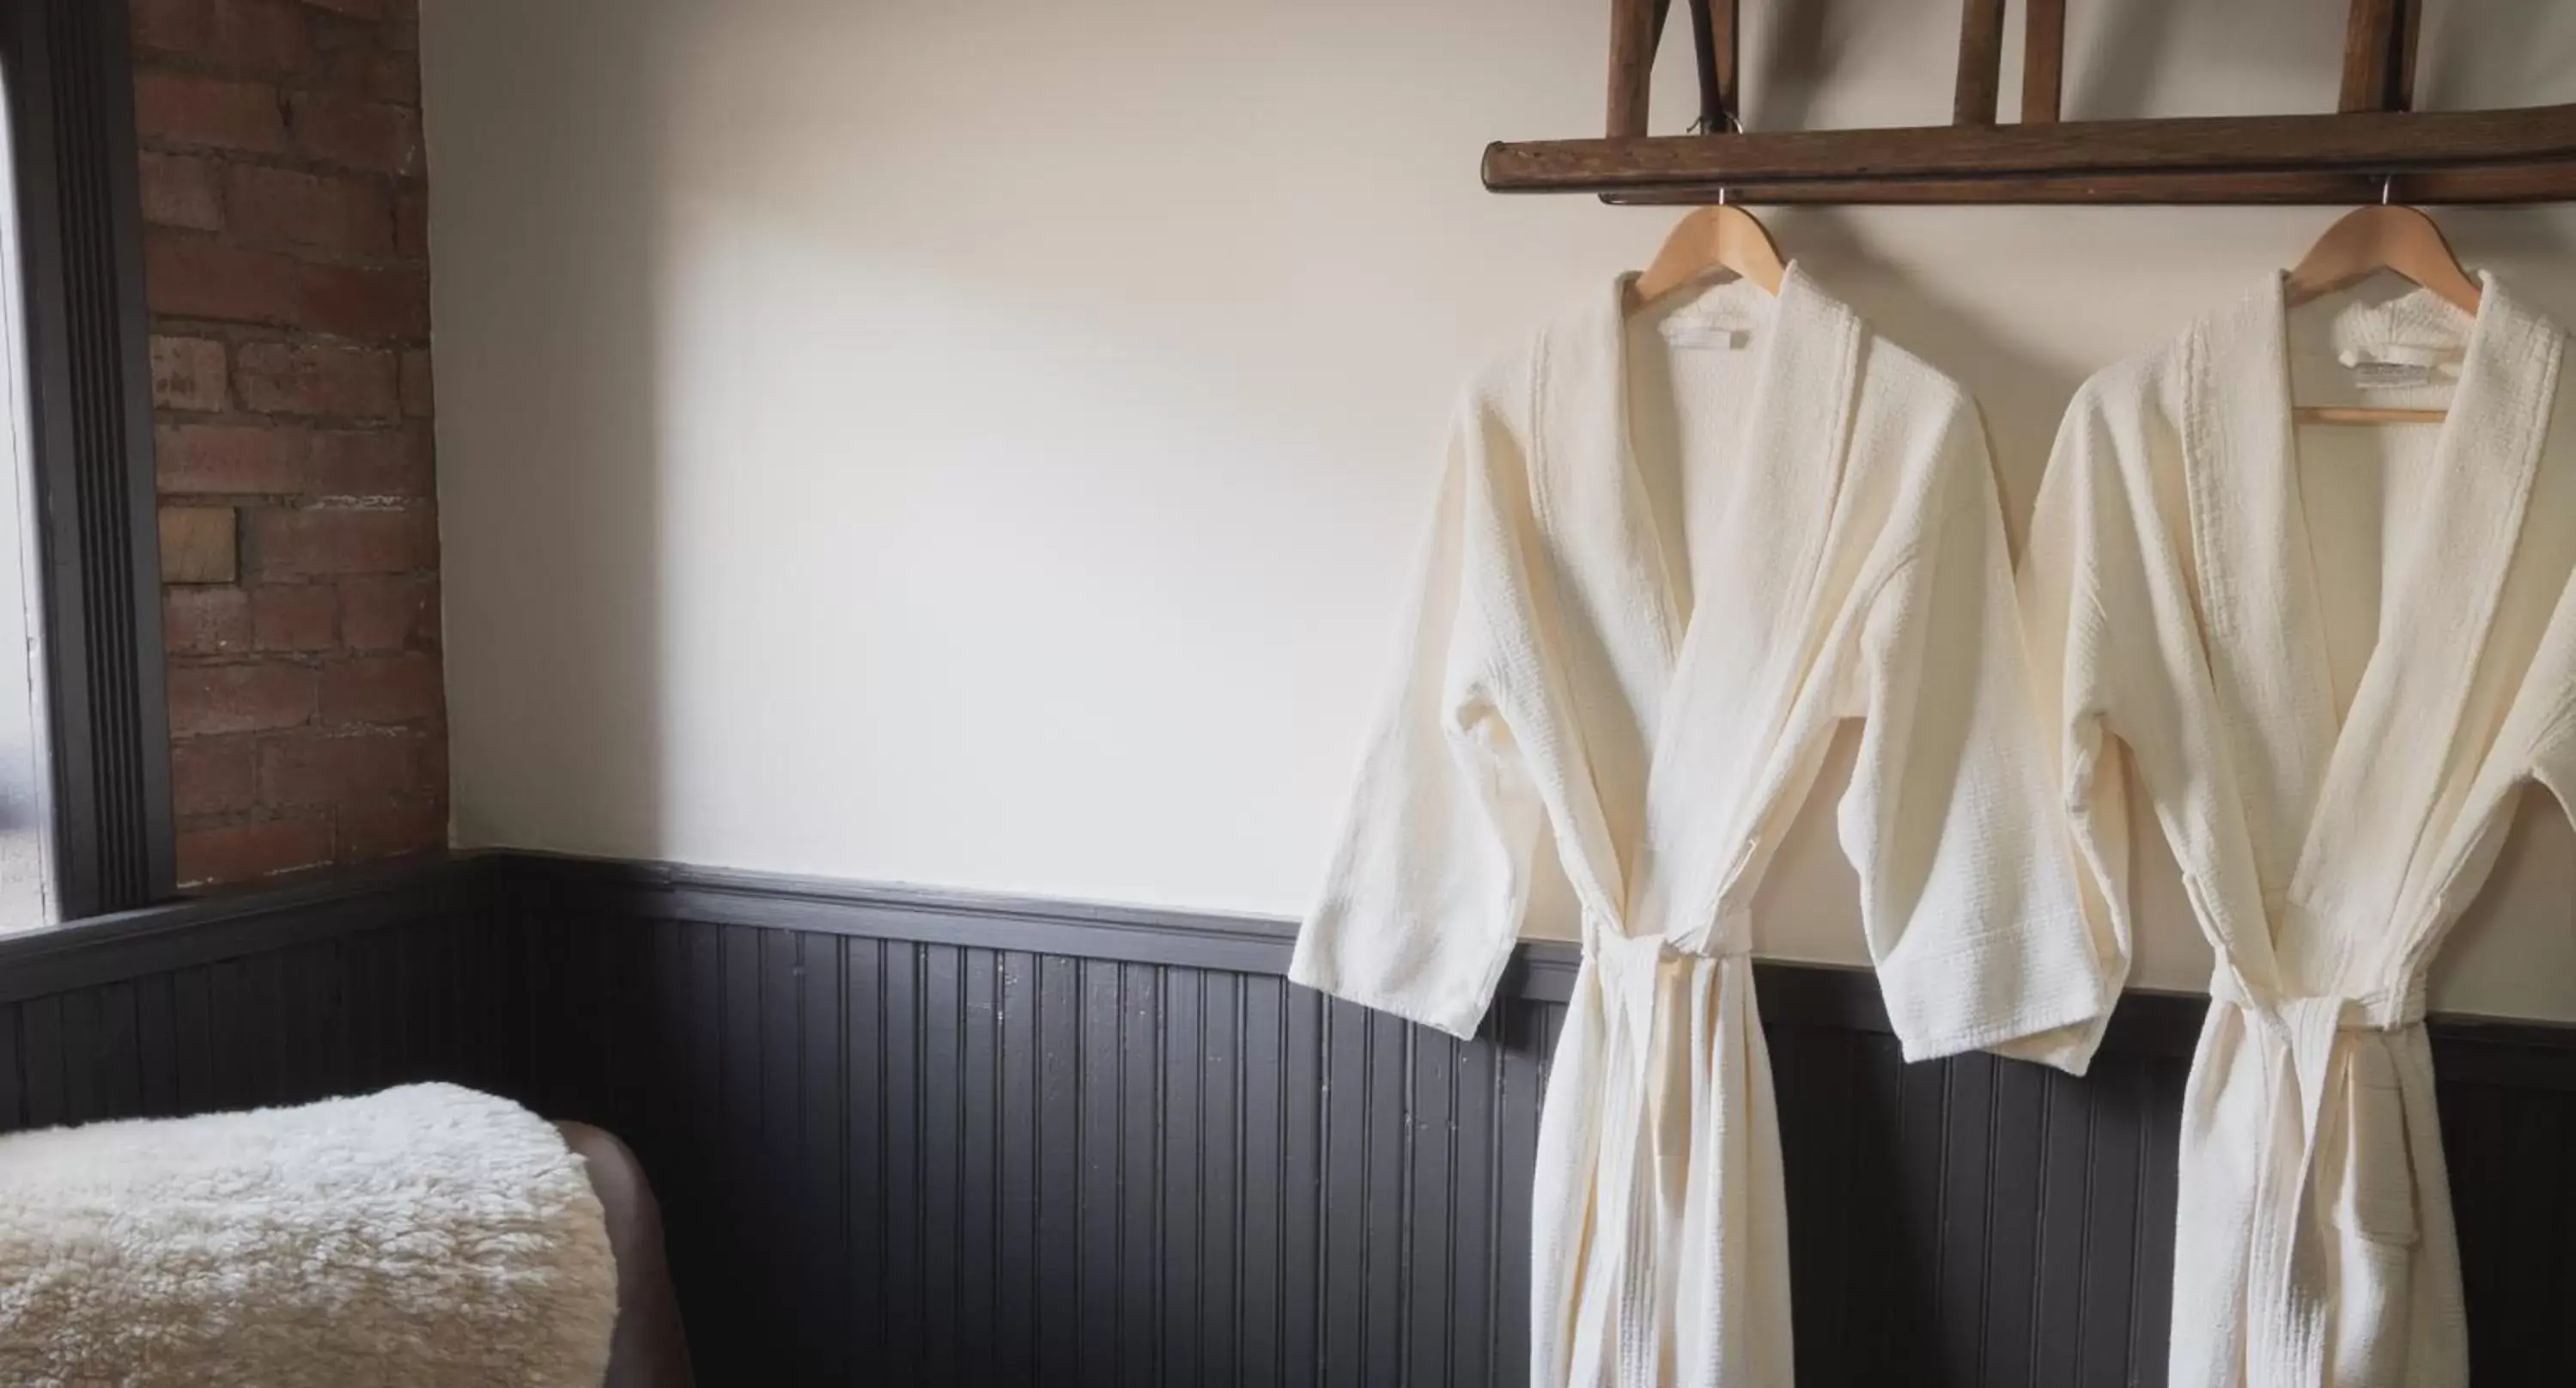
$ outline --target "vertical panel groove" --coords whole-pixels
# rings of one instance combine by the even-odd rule
[[[1993,1292],[1997,1199],[1996,1176],[1998,1168],[1992,1157],[2002,1148],[2002,1107],[1999,1101],[1999,1077],[1993,1067],[1987,1070],[1988,1095],[1983,1150],[1988,1157],[1981,1175],[1983,1210],[1977,1284],[1977,1310],[1980,1323],[1985,1319],[1985,1303]],[[1974,1364],[1978,1383],[1992,1383],[1992,1371],[1988,1358],[1989,1342],[1981,1332],[1975,1337]]]
[[[2029,1282],[2027,1290],[2029,1325],[2027,1360],[2032,1382],[2039,1382],[2045,1320],[2041,1295],[2047,1269],[2047,1216],[2052,1207],[2050,1196],[2051,1165],[2046,1159],[2045,1136],[2051,1129],[2054,1087],[2044,1084],[2040,1089],[2038,1126],[2044,1146],[2037,1166],[2036,1201],[2041,1216],[2034,1222],[2032,1265],[2036,1274]]]
[[[1233,1370],[1232,1381],[1241,1381],[1244,1370],[1247,1314],[1247,1285],[1239,1264],[1248,1248],[1247,1215],[1251,1202],[1247,1177],[1249,1136],[1248,1085],[1251,1051],[1247,1001],[1242,978],[1229,975],[1227,991],[1234,1020],[1233,1033],[1238,1051],[1230,1075],[1234,1129],[1231,1188],[1234,1196],[1231,1207],[1233,1248],[1238,1262],[1229,1290],[1232,1306],[1233,1336],[1227,1359]]]
[[[2093,1206],[2099,1163],[2097,1114],[2088,1102],[2085,1113],[2085,1154],[2082,1210],[2089,1212]],[[2090,1255],[2091,1222],[2088,1218],[2079,1225],[2077,1299],[2078,1307],[2089,1307],[2091,1302],[2092,1261]],[[2074,1364],[2079,1367],[2084,1364],[2088,1326],[2084,1318],[2079,1315],[2074,1324]]]
[[[2146,1202],[2141,1198],[2134,1203],[2131,1214],[2131,1272],[2129,1285],[2133,1294],[2145,1284],[2142,1274],[2147,1262]],[[2124,1364],[2135,1366],[2139,1356],[2138,1331],[2145,1317],[2132,1314],[2124,1328]],[[2148,1169],[2153,1155],[2149,1147],[2151,1126],[2141,1121],[2138,1125],[2138,1148],[2136,1170],[2142,1172]]]

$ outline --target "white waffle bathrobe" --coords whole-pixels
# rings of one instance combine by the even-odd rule
[[[1626,280],[1480,374],[1458,409],[1403,675],[1371,743],[1321,899],[1298,940],[1292,979],[1465,1037],[1476,1029],[1514,942],[1541,842],[1551,843],[1581,903],[1584,955],[1542,1117],[1533,1221],[1533,1383],[1644,1388],[1777,1388],[1792,1382],[1787,1247],[1775,1111],[1748,958],[1758,933],[1747,907],[1841,720],[1865,720],[1857,767],[1838,819],[1889,1014],[1909,1059],[2002,1045],[2080,1072],[2112,998],[2116,943],[2091,936],[2028,696],[2002,522],[1974,404],[1951,381],[1889,344],[1793,267],[1777,301],[1738,281],[1673,310],[1625,315]]]
[[[2423,292],[2384,302],[2350,293],[2286,314],[2274,280],[2154,353],[2103,372],[2082,389],[2063,426],[2033,532],[2024,592],[2044,710],[2064,744],[2062,789],[2113,908],[2126,898],[2121,744],[2153,805],[2218,961],[2183,1113],[2170,1383],[2179,1388],[2460,1385],[2468,1381],[2461,1288],[2422,1012],[2428,961],[2489,870],[2525,781],[2576,792],[2576,602],[2576,391],[2560,391],[2565,336],[2489,281],[2476,321]],[[2293,424],[2292,389],[2300,403],[2449,406],[2448,423],[2364,427]]]

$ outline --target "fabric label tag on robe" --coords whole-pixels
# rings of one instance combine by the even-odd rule
[[[2399,390],[2420,389],[2435,384],[2447,375],[2457,375],[2458,366],[2444,359],[2451,354],[2434,349],[2392,345],[2373,348],[2347,350],[2339,355],[2339,360],[2352,374],[2352,385],[2361,390]]]
[[[1752,330],[1752,323],[1732,314],[1712,313],[1700,315],[1676,315],[1663,321],[1659,329],[1669,344],[1675,347],[1738,350],[1748,345]]]

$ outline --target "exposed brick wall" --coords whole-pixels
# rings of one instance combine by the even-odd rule
[[[162,537],[179,872],[183,883],[226,881],[436,847],[446,838],[445,724],[440,663],[424,153],[419,132],[416,0],[131,0]]]

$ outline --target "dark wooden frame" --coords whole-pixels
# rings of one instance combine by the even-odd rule
[[[121,0],[14,0],[0,14],[0,67],[5,67],[13,150],[41,560],[58,904],[65,920],[137,907],[170,895],[174,877],[166,685],[161,624],[147,317],[143,286],[137,152],[125,6]]]
[[[1483,158],[1484,184],[1497,192],[1583,192],[1622,202],[1708,203],[1723,193],[1743,202],[1920,203],[2350,203],[2390,197],[2413,203],[2519,203],[2576,199],[2576,104],[2495,111],[2417,112],[2410,110],[2422,0],[2352,0],[2338,112],[2331,114],[2060,122],[2065,0],[2029,0],[2021,123],[1996,123],[2005,0],[1962,0],[1962,35],[1951,126],[1907,129],[1743,133],[1729,128],[1737,99],[1734,0],[1688,0],[1701,38],[1702,134],[1654,137],[1646,133],[1648,75],[1669,0],[1612,0],[1611,93],[1605,138],[1492,144]]]

